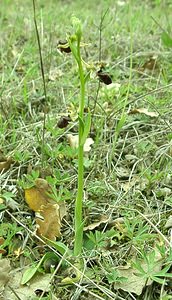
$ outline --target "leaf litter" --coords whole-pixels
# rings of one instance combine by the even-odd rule
[[[59,201],[61,202],[56,203],[52,196],[53,192],[50,186],[46,180],[41,178],[37,178],[35,181],[35,186],[28,189],[25,189],[25,199],[30,208],[31,209],[36,213],[36,217],[35,220],[37,225],[37,229],[36,232],[40,237],[44,237],[53,241],[55,241],[56,237],[60,237],[61,222],[66,213],[66,210],[64,201]]]
[[[9,273],[11,269],[10,262],[9,260],[4,258],[5,259],[0,259],[0,288],[2,292],[4,290],[6,285],[10,279]]]
[[[7,171],[10,167],[13,162],[14,162],[12,158],[13,157],[7,156],[7,157],[4,155],[2,150],[0,148],[0,172],[3,171]]]
[[[149,110],[146,108],[135,108],[131,110],[130,109],[129,114],[143,114],[147,116],[154,117],[158,117],[159,115],[159,113],[151,111],[147,111]]]
[[[22,300],[27,300],[34,299],[35,296],[36,298],[36,294],[37,290],[41,291],[41,293],[45,293],[50,291],[50,284],[52,275],[50,274],[37,274],[30,280],[29,285],[21,285],[22,275],[23,277],[23,271],[19,270],[14,270],[9,273],[9,280],[1,296],[3,300],[16,300],[16,295]]]

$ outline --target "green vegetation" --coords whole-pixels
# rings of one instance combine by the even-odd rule
[[[172,259],[171,245],[172,211],[172,127],[171,115],[172,59],[172,26],[170,22],[172,15],[172,4],[168,1],[78,1],[35,1],[35,15],[38,31],[36,35],[32,1],[8,0],[1,3],[0,22],[1,31],[0,36],[0,70],[1,74],[0,95],[0,270],[4,277],[0,281],[0,299],[50,299],[91,299],[166,300],[171,299]],[[33,209],[33,202],[40,204]],[[40,48],[43,66],[40,63]],[[57,213],[53,214],[52,206]]]

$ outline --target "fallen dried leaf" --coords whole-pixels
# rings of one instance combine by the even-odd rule
[[[4,244],[5,240],[3,237],[0,237],[0,246]],[[6,250],[2,248],[2,250],[0,247],[0,254],[5,254],[8,252]]]
[[[36,222],[38,226],[37,229],[37,234],[40,236],[45,237],[53,241],[57,240],[56,239],[56,237],[60,237],[61,220],[60,213],[60,208],[58,204],[54,204],[48,203],[46,206],[42,205],[40,211],[41,217],[43,217],[43,220],[39,218],[36,218]]]
[[[10,278],[9,273],[10,269],[11,269],[9,260],[7,259],[1,259],[0,262],[0,288],[1,292],[3,290],[5,285],[6,285]]]
[[[133,176],[133,178],[129,181],[125,182],[121,184],[122,189],[126,192],[129,192],[136,184],[137,183],[139,182],[139,177],[137,176]]]
[[[124,277],[127,278],[127,281],[119,283],[114,283],[114,288],[117,289],[121,289],[128,292],[133,293],[134,293],[137,295],[141,295],[142,292],[144,287],[147,286],[151,285],[153,281],[150,279],[147,280],[147,278],[135,275],[138,273],[136,269],[129,265],[125,265],[127,266],[120,266],[117,268],[120,277]],[[156,259],[156,264],[153,271],[158,272],[161,270],[163,263],[162,257],[161,257],[160,253],[156,251],[155,255]],[[143,259],[143,263],[142,261],[141,266],[146,273],[149,267],[145,262]]]
[[[3,254],[5,255],[7,252],[6,250],[0,247],[0,254],[4,255]],[[4,244],[5,241],[3,237],[0,237],[0,246]]]
[[[130,110],[128,114],[138,114],[136,113],[144,114],[151,117],[157,117],[160,115],[156,112],[149,112],[147,108],[136,108],[132,110]]]
[[[84,226],[84,231],[89,231],[93,230],[98,227],[102,224],[105,224],[109,222],[109,217],[107,216],[102,216],[100,220],[101,221],[95,222],[93,223],[85,227]]]
[[[13,161],[11,157],[7,157],[6,159],[5,157],[3,161],[0,161],[0,171],[5,171],[9,169]]]
[[[129,267],[129,266],[124,269],[124,267],[120,267],[120,265],[117,270],[118,270],[119,274],[119,277],[122,277],[127,278],[127,281],[119,283],[114,283],[114,288],[117,289],[121,289],[128,292],[133,293],[137,294],[135,295],[139,295],[141,294],[146,282],[146,279],[141,277],[139,277],[134,274],[135,270],[131,267]]]
[[[2,300],[16,300],[16,294],[18,297],[18,299],[23,300],[37,299],[36,294],[37,290],[39,290],[42,292],[49,292],[51,279],[52,274],[47,274],[41,275],[43,274],[37,274],[30,280],[29,285],[21,286],[22,272],[18,270],[13,270],[9,273],[10,279],[10,280],[6,286],[2,294]],[[51,299],[55,299],[57,298],[53,298]]]
[[[41,206],[45,206],[49,203],[50,203],[54,204],[54,200],[51,197],[52,190],[47,181],[41,178],[39,178],[35,180],[35,187],[29,188],[30,189],[25,189],[25,199],[29,207],[35,212],[40,211]]]
[[[37,234],[42,237],[46,237],[47,238],[54,241],[56,238],[60,236],[61,221],[62,219],[66,214],[66,207],[64,201],[62,201],[57,204],[51,197],[52,191],[51,187],[45,179],[39,178],[35,180],[35,187],[29,188],[30,189],[25,189],[25,199],[30,208],[36,213]]]
[[[147,69],[151,71],[157,69],[158,67],[157,57],[150,57],[148,61],[145,62],[142,68],[143,70]]]
[[[0,237],[0,244],[1,246],[4,242],[5,241],[3,237]]]

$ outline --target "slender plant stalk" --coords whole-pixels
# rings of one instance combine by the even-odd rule
[[[78,117],[79,123],[79,127],[78,131],[79,135],[78,148],[78,186],[76,199],[75,204],[75,230],[74,253],[75,256],[79,256],[82,252],[83,236],[83,230],[82,207],[83,200],[84,178],[84,144],[89,133],[91,122],[91,118],[90,111],[85,119],[84,115],[85,95],[85,91],[86,79],[83,67],[83,64],[80,51],[80,45],[82,33],[81,23],[79,19],[73,17],[73,25],[75,29],[75,34],[68,38],[69,45],[73,55],[76,61],[78,66],[78,70],[80,81],[80,91],[79,110]]]
[[[82,119],[83,121],[84,113],[85,94],[85,90],[84,73],[82,63],[80,52],[80,40],[77,41],[78,64],[78,65],[80,80],[80,92],[79,113],[79,137],[78,158],[78,187],[76,200],[75,205],[75,236],[74,251],[74,255],[76,256],[80,254],[82,250],[83,235],[83,231],[82,210],[83,195],[84,181],[84,146],[81,142],[81,141],[83,134],[83,127],[81,121]]]
[[[34,21],[36,34],[38,46],[39,51],[40,63],[41,72],[43,84],[44,96],[44,100],[46,104],[47,100],[47,93],[46,88],[44,66],[43,62],[41,46],[39,33],[37,24],[36,15],[36,11],[35,0],[33,0],[33,7]],[[44,158],[45,134],[46,115],[45,109],[44,107],[43,112],[43,120],[42,137],[42,148],[41,146],[42,152],[42,168],[44,165]]]

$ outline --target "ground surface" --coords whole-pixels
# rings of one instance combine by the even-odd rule
[[[1,107],[0,124],[0,222],[0,271],[1,299],[123,299],[166,300],[171,299],[171,274],[172,254],[170,250],[170,220],[172,204],[172,101],[172,48],[163,42],[162,37],[163,30],[172,35],[171,23],[172,13],[172,1],[59,1],[36,1],[36,13],[43,59],[47,96],[45,100],[40,64],[38,45],[34,26],[32,1],[8,0],[1,3],[0,18],[0,70],[1,76],[0,103]],[[70,54],[61,53],[57,48],[58,40],[63,40],[72,33],[71,20],[72,13],[80,18],[83,24],[82,55],[92,72],[87,86],[86,105],[92,111],[92,122],[90,136],[94,142],[90,150],[85,156],[85,172],[83,212],[85,222],[82,277],[72,285],[62,284],[63,278],[75,276],[72,269],[57,256],[55,248],[41,243],[32,233],[36,231],[35,209],[28,208],[26,190],[40,183],[38,177],[46,180],[53,191],[55,201],[65,201],[65,215],[61,225],[61,236],[56,239],[72,249],[74,238],[73,228],[74,214],[74,204],[77,188],[77,150],[72,149],[66,134],[76,135],[78,130],[77,119],[79,92],[79,84],[76,63]],[[38,272],[26,285],[20,285],[22,274],[35,266]],[[112,79],[112,85],[101,84],[96,73],[102,68]],[[63,116],[71,118],[67,127],[59,128],[59,121]],[[42,201],[37,190],[28,195],[34,201]],[[47,258],[54,259],[56,268],[46,266]],[[68,262],[77,266],[74,258],[67,257]],[[45,227],[51,222],[47,212]],[[46,197],[44,187],[38,191]],[[47,237],[53,237],[53,226]],[[102,29],[100,25],[102,19]]]

